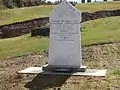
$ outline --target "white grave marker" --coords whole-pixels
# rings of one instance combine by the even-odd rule
[[[80,26],[81,14],[80,12],[76,10],[76,8],[71,5],[71,4],[64,0],[54,9],[50,17],[50,39],[49,56],[48,65],[46,65],[42,67],[31,67],[24,70],[18,72],[18,73],[31,74],[51,74],[68,75],[75,75],[100,76],[105,76],[107,70],[105,69],[101,70],[95,69],[87,69],[87,71],[85,66],[82,66],[82,60],[81,43]],[[58,72],[53,72],[53,71],[57,71]]]
[[[50,16],[50,41],[49,56],[48,65],[58,67],[79,68],[82,64],[81,46],[80,33],[80,27],[81,13],[74,7],[69,3],[65,0],[64,0],[55,8]]]

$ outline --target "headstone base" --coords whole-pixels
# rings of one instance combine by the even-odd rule
[[[60,72],[53,72],[47,71],[43,71],[43,67],[31,67],[27,68],[23,70],[16,72],[19,74],[41,74],[54,75],[66,75],[79,76],[105,76],[107,71],[107,69],[86,69],[86,71],[84,72],[66,72],[68,73]]]
[[[66,73],[75,72],[85,72],[86,70],[86,66],[82,66],[78,68],[70,67],[57,67],[48,65],[44,65],[42,69],[43,69],[43,71],[57,72],[62,72]]]

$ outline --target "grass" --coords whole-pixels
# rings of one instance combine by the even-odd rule
[[[51,6],[44,5],[46,6],[43,5],[41,6],[36,6],[32,7],[20,8],[11,9],[1,10],[0,13],[0,25],[14,23],[14,22],[18,22],[32,19],[42,17],[48,17],[50,13],[55,6],[51,5]]]
[[[55,9],[55,5],[42,5],[40,6],[35,6],[31,7],[19,8],[11,9],[1,10],[0,13],[0,25],[7,24],[11,24],[11,23],[23,21],[32,19],[42,17],[48,17],[53,9],[54,7]],[[87,12],[85,11],[89,12],[93,12],[101,10],[109,10],[120,9],[120,2],[104,2],[100,3],[102,2],[98,2],[96,3],[88,3],[80,4],[76,5],[76,8],[78,8],[78,10],[82,12]]]
[[[48,38],[42,37],[42,38],[28,37],[31,35],[24,35],[26,36],[22,36],[14,38],[7,39],[3,40],[5,39],[0,40],[0,58],[5,59],[3,58],[8,58],[16,56],[20,56],[31,53],[32,51],[32,53],[34,52],[43,51],[47,49],[48,47]]]
[[[100,19],[89,21],[81,24],[82,28],[82,34],[81,32],[82,38],[82,45],[85,46],[83,45],[97,44],[102,43],[115,42],[119,42],[120,40],[120,29],[119,25],[120,21],[120,16],[116,17],[111,17]],[[37,38],[39,37],[34,38],[36,37],[30,37],[30,35],[24,35],[26,36],[15,37],[17,38],[1,39],[0,42],[0,58],[7,58],[17,56],[19,56],[33,52],[36,52],[46,50],[48,47],[48,41],[49,41],[47,37]]]
[[[120,0],[119,2],[115,1],[116,2],[103,2],[89,3],[77,4],[76,7],[79,11],[84,12],[93,12],[103,10],[111,10],[120,9],[119,5],[120,7]]]
[[[17,74],[16,75],[16,71],[22,70],[24,68],[31,66],[44,66],[48,59],[49,58],[45,55],[44,54],[44,58],[40,58],[41,55],[39,54],[35,54],[28,56],[21,57],[19,58],[9,59],[2,61],[1,59],[0,63],[1,65],[0,70],[1,76],[2,76],[0,80],[1,82],[0,86],[1,90],[5,90],[11,87],[10,90],[27,90],[25,89],[34,90],[120,90],[120,53],[118,52],[120,48],[120,44],[118,44],[114,43],[116,44],[101,45],[86,47],[83,48],[83,65],[87,66],[87,68],[96,69],[107,69],[107,73],[106,77],[102,77],[86,76],[74,76],[56,75],[39,75],[41,74],[35,75],[29,75],[26,77],[25,75]],[[14,86],[12,85],[15,84]]]
[[[120,70],[116,70],[115,72],[114,70],[114,75],[119,76],[120,78]]]
[[[104,18],[96,20],[89,21],[82,24],[82,44],[85,45],[101,43],[108,42],[116,42],[120,41],[120,29],[119,25],[120,21],[119,19],[120,19],[119,15],[118,17],[112,17]]]

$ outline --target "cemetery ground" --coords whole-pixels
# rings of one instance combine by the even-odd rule
[[[19,37],[4,39],[0,39],[0,90],[54,90],[120,90],[120,39],[119,41],[120,35],[120,30],[119,25],[120,21],[120,17],[119,16],[117,17],[112,17],[95,20],[89,21],[84,23],[83,22],[81,26],[82,36],[82,44],[83,64],[89,68],[94,69],[94,68],[101,69],[108,69],[106,77],[98,77],[76,76],[70,76],[48,75],[29,75],[17,74],[16,72],[25,68],[33,66],[41,66],[47,63],[48,55],[48,45],[49,37],[30,37],[30,33]],[[21,21],[34,18],[46,16],[49,16],[49,14],[54,7],[55,6],[41,6],[37,7],[34,7],[17,9],[5,10],[0,11],[0,24],[7,24],[12,23],[17,21]],[[81,8],[78,4],[77,8],[83,11],[94,11],[92,12],[99,10],[119,9],[119,7],[120,3],[116,2],[108,2],[110,3],[104,2],[106,3],[99,3],[99,7],[98,8],[98,3],[86,4],[81,4]],[[38,12],[38,10],[41,10],[41,12]],[[43,8],[44,7],[42,10],[39,8]]]
[[[26,89],[35,90],[86,90],[119,90],[120,88],[120,50],[119,52],[120,46],[119,40],[120,36],[120,32],[119,23],[120,17],[108,17],[110,18],[106,18],[95,20],[89,21],[84,23],[83,22],[81,26],[82,34],[82,49],[84,65],[85,65],[89,68],[105,69],[107,68],[108,69],[107,76],[105,77],[96,77],[74,76],[44,75],[25,75],[17,74],[16,72],[25,68],[32,66],[41,66],[47,63],[48,55],[48,51],[47,53],[48,47],[48,37],[30,37],[30,34],[25,35],[18,37],[6,39],[1,39],[0,42],[0,90],[28,90]]]
[[[37,53],[26,55],[19,57],[12,58],[3,60],[0,60],[0,90],[119,90],[120,88],[120,51],[119,53],[120,44],[116,43],[112,44],[109,44],[101,45],[86,47],[83,48],[83,53],[84,65],[87,65],[87,67],[92,68],[97,68],[101,69],[106,68],[108,69],[107,76],[105,77],[96,77],[78,76],[67,76],[49,75],[20,75],[15,72],[23,69],[27,67],[34,66],[41,66],[45,64],[47,62],[48,54],[44,52],[45,53]]]

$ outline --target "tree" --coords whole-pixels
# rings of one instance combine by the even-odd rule
[[[47,1],[46,4],[49,5],[54,4],[50,1]]]
[[[0,9],[3,4],[4,8],[8,8],[21,7],[32,6],[36,6],[41,4],[45,4],[45,1],[47,0],[0,0]]]
[[[70,3],[74,6],[78,3],[76,2],[71,1],[68,3]]]
[[[0,8],[1,10],[4,6],[3,7],[3,2],[4,1],[0,0]]]
[[[13,0],[8,0],[6,4],[7,8],[11,8],[10,9],[14,8],[14,4]]]
[[[54,4],[57,5],[61,2],[58,0],[59,1],[55,1]]]
[[[2,0],[4,8],[5,10],[6,6],[7,0]]]

